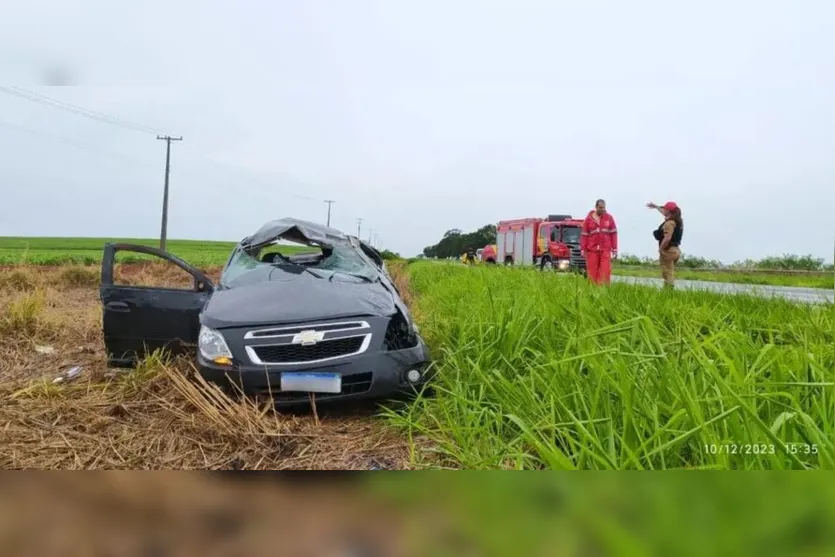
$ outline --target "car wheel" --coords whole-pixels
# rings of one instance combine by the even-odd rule
[[[540,266],[540,270],[545,271],[553,271],[555,268],[553,261],[553,260],[548,257],[546,257],[542,259]]]

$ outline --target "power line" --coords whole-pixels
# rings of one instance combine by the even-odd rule
[[[229,163],[221,162],[204,155],[187,146],[183,146],[184,149],[197,156],[206,162],[219,168],[223,168],[228,172],[235,174],[253,183],[269,188],[275,188],[275,184],[270,183],[245,172],[241,168]],[[284,193],[282,194],[302,200],[322,203],[323,199],[295,193]],[[308,184],[300,184],[307,186]]]
[[[82,150],[105,157],[129,162],[157,170],[157,164],[118,152],[102,149],[93,144],[83,142],[61,135],[19,125],[0,119],[0,128],[4,128],[54,142],[64,144]],[[223,183],[222,178],[205,169],[201,170],[196,168],[172,168],[171,173],[175,174],[179,172],[198,178],[205,184],[207,171],[212,178],[210,181],[219,185]],[[261,185],[268,189],[275,189],[274,185],[257,179],[243,172],[239,172],[236,174],[255,184]],[[322,199],[290,193],[282,194],[308,201],[322,202]],[[221,166],[227,166],[210,159],[203,158],[208,162]],[[228,183],[223,185],[228,188]]]
[[[63,110],[99,121],[135,131],[160,135],[167,135],[162,132],[153,128],[125,120],[102,112],[89,109],[18,87],[12,86],[0,86],[1,92],[46,106]],[[206,157],[199,153],[194,153],[212,164],[223,166],[231,170],[238,170],[234,166],[222,163]],[[315,198],[298,194],[288,194],[297,198],[312,201],[322,201]],[[248,179],[254,182],[259,181],[248,175]],[[274,187],[273,185],[260,182],[264,186]]]
[[[2,93],[45,106],[61,110],[94,120],[130,130],[157,135],[159,140],[169,136],[154,128],[119,118],[103,112],[89,109],[63,101],[29,90],[14,86],[0,86],[0,93]],[[275,185],[257,179],[233,165],[225,164],[195,152],[198,156],[212,164],[225,167],[252,182],[260,184],[273,189]],[[285,195],[308,201],[321,201],[323,199],[294,193],[285,193]],[[0,122],[10,128],[50,137],[49,133],[26,130],[7,123]],[[334,200],[324,200],[328,205],[328,225],[330,225],[331,204],[335,202]],[[66,138],[58,138],[62,142],[79,147],[80,145]],[[101,152],[110,156],[120,156],[124,158],[130,158],[123,155],[116,155],[99,150]],[[168,176],[170,169],[166,169],[166,176]]]
[[[4,93],[49,107],[67,111],[85,117],[134,131],[158,135],[167,135],[160,131],[145,125],[135,123],[104,113],[69,103],[38,93],[14,86],[0,86],[0,93]],[[233,172],[237,171],[239,176],[245,176],[249,180],[271,188],[275,186],[256,179],[250,175],[241,173],[240,169],[228,164],[221,163],[189,149],[191,151],[210,163],[219,166],[223,166]],[[300,199],[319,202],[323,199],[293,193],[285,194]]]
[[[10,123],[0,119],[0,127],[56,143],[61,143],[83,151],[113,160],[115,164],[127,162],[155,170],[159,170],[157,164],[118,152],[102,149],[93,144],[83,142],[64,136]],[[170,174],[183,174],[200,180],[201,184],[205,186],[214,185],[221,186],[224,191],[228,191],[228,183],[215,173],[213,174],[210,169],[183,168],[181,162],[181,167],[170,167]],[[262,202],[267,203],[274,201],[268,197],[269,193],[260,189],[252,193],[264,198]],[[306,199],[321,202],[321,199],[314,199],[302,196],[297,196]],[[250,177],[243,174],[246,179],[255,181]]]
[[[101,149],[94,145],[74,140],[60,135],[10,123],[6,121],[0,120],[0,127],[4,127],[15,131],[48,139],[80,149],[85,150],[112,158],[116,158],[147,166],[151,166],[148,162],[117,152],[109,151]]]
[[[38,93],[14,86],[0,86],[0,92],[43,105],[73,113],[81,116],[127,129],[152,134],[159,134],[163,133],[153,128],[121,119],[102,112],[88,109],[49,97]]]

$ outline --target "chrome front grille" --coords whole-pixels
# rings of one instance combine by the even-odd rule
[[[579,246],[570,246],[570,264],[571,268],[581,269],[581,270],[586,268],[586,260],[582,255]]]
[[[369,324],[365,321],[348,321],[344,322],[326,323],[298,325],[279,327],[274,327],[250,331],[245,334],[244,339],[271,338],[290,337],[309,330],[315,330],[321,332],[337,332],[350,331],[369,328]]]
[[[321,341],[315,344],[307,346],[295,344],[252,346],[252,350],[261,363],[305,363],[319,361],[358,353],[363,343],[364,337],[358,336]]]
[[[246,352],[253,363],[259,365],[298,365],[329,361],[360,354],[366,351],[371,341],[371,326],[365,321],[348,321],[332,323],[320,323],[268,328],[250,331],[244,335]]]

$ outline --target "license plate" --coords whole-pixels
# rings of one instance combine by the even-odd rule
[[[281,378],[280,387],[281,391],[298,392],[324,393],[341,394],[341,375],[337,373],[297,372],[281,373]]]

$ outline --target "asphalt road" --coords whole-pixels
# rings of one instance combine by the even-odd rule
[[[676,280],[676,289],[703,290],[727,294],[747,294],[768,297],[779,297],[794,301],[809,303],[835,303],[835,291],[823,289],[764,285],[756,285],[690,280]],[[661,287],[663,283],[661,279],[652,278],[612,275],[613,281]]]

